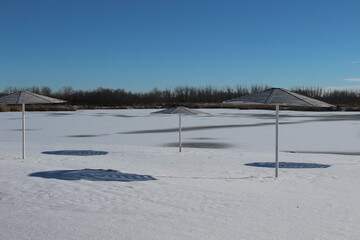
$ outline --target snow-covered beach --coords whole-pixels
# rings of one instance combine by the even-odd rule
[[[209,116],[189,116],[183,118],[183,152],[179,153],[177,148],[178,132],[178,117],[169,115],[159,116],[150,114],[153,110],[103,110],[68,112],[27,112],[27,159],[21,160],[21,113],[0,113],[0,168],[0,239],[251,239],[359,239],[360,209],[358,202],[360,198],[360,148],[360,114],[355,112],[303,112],[281,111],[280,138],[280,161],[284,163],[278,179],[274,179],[274,169],[270,166],[274,159],[274,112],[255,110],[203,109]]]

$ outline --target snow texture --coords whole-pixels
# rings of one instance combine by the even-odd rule
[[[12,240],[25,239],[146,239],[150,240],[167,239],[213,239],[280,240],[285,239],[318,240],[360,239],[360,176],[360,113],[280,111],[280,170],[278,179],[274,179],[274,146],[275,132],[273,111],[216,109],[205,109],[212,115],[200,116],[186,116],[183,120],[183,152],[179,153],[177,147],[177,116],[149,114],[154,110],[116,110],[65,112],[27,112],[27,159],[21,160],[21,113],[0,113],[0,239]]]

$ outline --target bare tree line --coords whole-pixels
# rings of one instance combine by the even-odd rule
[[[360,105],[360,92],[358,91],[340,90],[335,90],[327,91],[321,88],[317,87],[315,88],[295,88],[290,91],[292,91],[303,95],[323,101],[334,105],[341,105],[356,106]]]
[[[89,106],[100,106],[104,107],[119,106],[159,106],[195,103],[220,103],[226,100],[262,91],[270,87],[265,85],[253,85],[249,87],[242,86],[232,87],[226,87],[221,89],[210,86],[200,87],[183,86],[170,89],[161,90],[156,88],[150,91],[141,93],[137,92],[128,91],[121,89],[98,88],[94,90],[76,90],[71,87],[64,87],[57,91],[53,91],[50,87],[37,87],[23,88],[9,87],[4,90],[0,95],[4,95],[19,91],[25,90],[44,95],[66,100],[70,105]],[[326,91],[318,87],[311,88],[293,88],[291,91],[336,105],[346,105],[353,106],[360,105],[360,96],[359,92],[340,90]]]

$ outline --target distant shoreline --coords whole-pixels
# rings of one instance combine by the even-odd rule
[[[66,111],[89,110],[109,110],[132,109],[162,109],[177,106],[183,106],[191,108],[213,108],[236,109],[249,110],[253,109],[262,110],[271,110],[275,109],[275,106],[269,105],[256,105],[258,104],[250,105],[233,104],[211,103],[182,103],[184,104],[150,105],[145,105],[127,106],[123,105],[115,106],[107,106],[85,105],[26,105],[26,111]],[[344,105],[342,106],[337,106],[334,108],[326,108],[312,107],[302,106],[304,107],[296,106],[285,106],[280,108],[284,110],[305,111],[360,111],[360,106],[350,106]],[[21,111],[21,105],[0,105],[0,112],[14,112]]]
[[[92,90],[76,90],[70,87],[65,87],[56,92],[48,87],[43,87],[21,88],[10,87],[0,94],[0,96],[26,90],[34,93],[59,99],[66,101],[67,105],[63,106],[59,105],[41,106],[27,106],[28,111],[73,111],[79,109],[137,109],[160,108],[165,108],[177,106],[185,106],[191,108],[229,108],[252,109],[273,109],[273,106],[257,105],[235,105],[223,104],[224,101],[264,91],[271,87],[266,85],[253,85],[249,87],[242,86],[218,88],[210,86],[200,87],[182,86],[171,89],[160,90],[155,88],[151,91],[138,93],[129,91],[122,89],[99,88]],[[337,106],[330,110],[345,111],[360,111],[360,92],[340,90],[327,91],[318,87],[310,87],[306,88],[294,88],[290,89],[292,92]],[[329,111],[329,109],[325,109],[309,107],[286,107],[285,109],[293,110],[316,111]],[[0,111],[19,111],[17,106],[0,106]]]

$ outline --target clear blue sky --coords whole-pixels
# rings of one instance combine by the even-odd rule
[[[40,86],[48,86],[56,90],[64,86],[87,90],[99,87],[118,88],[135,91],[146,91],[156,87],[162,89],[185,85],[196,86],[212,85],[216,87],[258,84],[265,84],[277,87],[301,87],[360,86],[360,0],[189,0],[0,0],[0,91],[9,86],[21,87]]]

